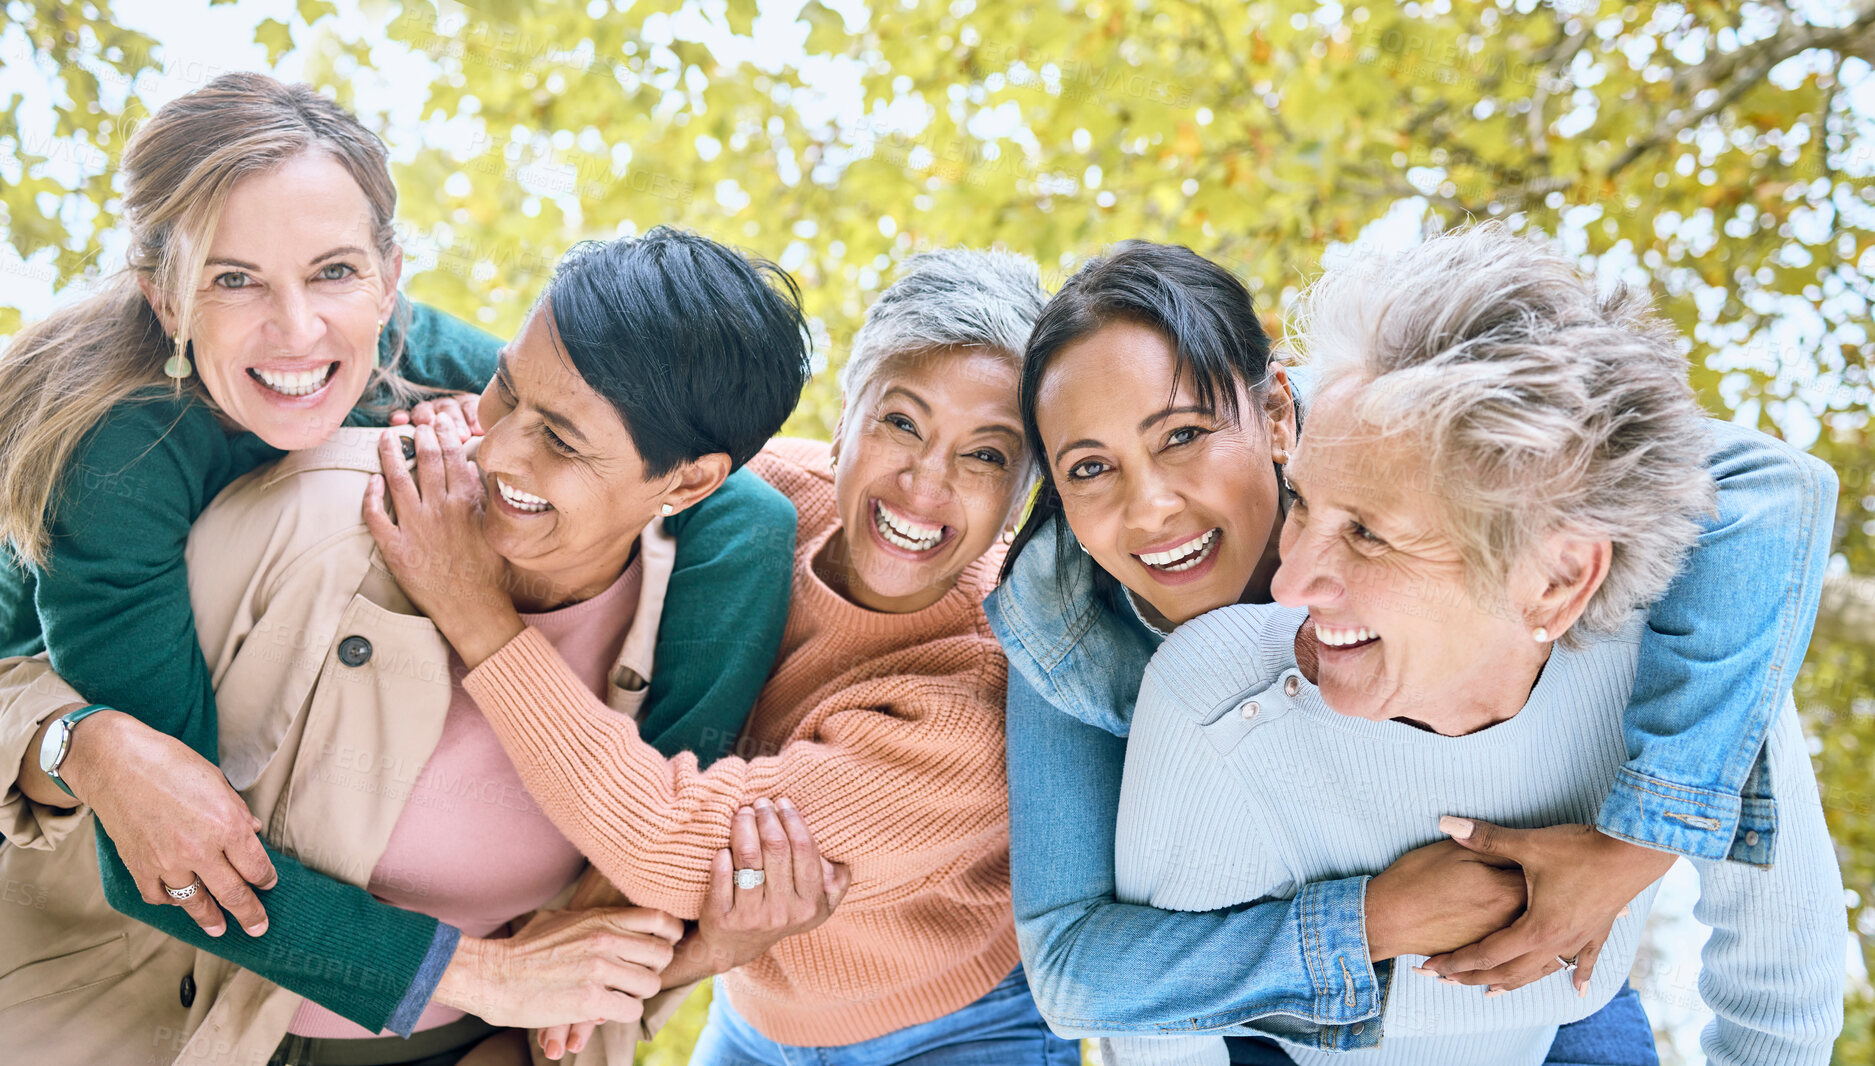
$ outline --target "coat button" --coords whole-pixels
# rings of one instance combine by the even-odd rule
[[[1284,689],[1285,694],[1290,697],[1294,697],[1298,694],[1300,687],[1300,680],[1296,677],[1292,675],[1285,680]]]
[[[368,639],[357,635],[350,635],[341,640],[337,652],[339,660],[347,667],[359,667],[369,662],[373,651],[372,646]]]
[[[192,975],[184,975],[181,980],[179,990],[179,1002],[184,1009],[191,1008],[196,996],[196,983]]]
[[[1254,719],[1260,711],[1260,705],[1255,701],[1247,701],[1239,705],[1238,711],[1241,717],[1246,720]]]

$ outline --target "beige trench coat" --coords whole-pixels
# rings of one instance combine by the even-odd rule
[[[378,471],[376,429],[342,429],[330,441],[240,478],[217,498],[194,525],[186,555],[197,628],[217,693],[222,769],[260,819],[268,842],[342,881],[363,886],[379,862],[413,779],[438,742],[451,694],[448,647],[389,576],[360,517],[367,478]],[[213,955],[189,947],[112,910],[102,896],[89,809],[66,811],[34,804],[18,790],[18,767],[41,723],[82,700],[40,658],[0,660],[0,828],[8,842],[0,847],[0,1062],[266,1064],[302,998]],[[620,713],[638,715],[646,690],[675,545],[655,520],[643,535],[644,580],[640,603],[608,687],[608,703]],[[630,1066],[634,1046],[669,1018],[691,989],[669,990],[647,1002],[643,1024],[608,1024],[577,1060],[580,1066]]]

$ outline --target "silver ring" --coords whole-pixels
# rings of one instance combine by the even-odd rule
[[[735,870],[735,886],[739,889],[751,889],[762,886],[765,880],[765,872],[758,868],[741,868]]]
[[[1579,956],[1566,959],[1559,955],[1555,958],[1561,965],[1565,973],[1577,969]]]
[[[199,879],[182,888],[173,888],[163,884],[164,891],[172,899],[178,901],[185,901],[194,897],[198,891]]]

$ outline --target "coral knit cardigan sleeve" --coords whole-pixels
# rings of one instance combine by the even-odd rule
[[[761,798],[787,798],[799,809],[825,858],[849,865],[854,881],[840,909],[849,913],[883,907],[915,894],[920,884],[1007,846],[1007,805],[1001,753],[1006,668],[981,613],[980,563],[939,604],[908,616],[867,613],[832,594],[806,566],[832,526],[831,486],[808,481],[809,500],[764,468],[802,512],[795,595],[781,660],[749,723],[755,758],[722,757],[703,771],[688,751],[668,759],[640,739],[635,723],[593,696],[544,637],[530,627],[471,672],[464,682],[514,760],[524,784],[553,822],[634,903],[695,920],[706,897],[713,855],[728,844],[729,823],[738,808]]]

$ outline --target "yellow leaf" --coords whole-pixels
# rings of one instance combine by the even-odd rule
[[[269,65],[277,64],[282,56],[294,47],[289,26],[285,22],[275,19],[265,19],[257,26],[253,40],[267,49]]]

